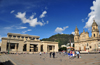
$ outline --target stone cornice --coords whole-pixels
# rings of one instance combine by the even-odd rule
[[[6,34],[8,35],[12,35],[19,36],[30,37],[40,38],[40,36],[29,35],[27,34],[23,34],[11,33]]]
[[[48,41],[40,41],[43,43],[47,43],[54,44],[58,44],[58,42]]]
[[[3,36],[2,40],[14,40],[23,41],[23,39],[19,39],[13,38],[4,38]]]
[[[28,40],[25,42],[34,42],[45,43],[56,44],[58,44],[58,42],[46,41],[34,40]]]
[[[85,40],[82,40],[78,41],[80,40],[76,41],[75,42],[75,43],[84,42],[95,40],[100,40],[100,38],[98,37],[94,37],[96,38],[89,38]]]

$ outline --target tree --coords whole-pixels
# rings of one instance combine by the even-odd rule
[[[66,47],[63,47],[59,48],[59,51],[61,51],[65,50],[66,52],[67,48]]]

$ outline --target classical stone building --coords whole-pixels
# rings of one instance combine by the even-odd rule
[[[87,51],[90,50],[88,51],[93,51],[100,50],[100,38],[97,22],[96,24],[95,20],[93,20],[92,27],[92,35],[93,36],[89,37],[89,33],[84,31],[83,29],[83,31],[80,35],[79,32],[79,31],[77,27],[76,26],[74,38],[75,50]]]
[[[1,48],[1,52],[8,52],[6,51],[13,52],[50,52],[50,51],[54,52],[58,52],[58,42],[44,41],[40,41],[39,39],[40,37],[39,36],[35,36],[26,34],[20,34],[12,33],[8,33],[7,36],[7,38],[2,38]]]

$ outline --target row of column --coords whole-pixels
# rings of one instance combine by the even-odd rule
[[[44,45],[43,46],[43,52],[50,52],[49,46],[46,44]],[[38,52],[41,52],[41,44],[39,44],[37,45],[38,49]],[[27,52],[30,52],[30,44],[27,44]],[[55,46],[52,46],[52,51],[55,51]]]

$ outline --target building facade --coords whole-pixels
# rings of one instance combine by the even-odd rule
[[[94,21],[96,20],[93,20],[92,27],[92,35],[93,36],[89,37],[89,33],[84,31],[83,29],[83,31],[80,35],[79,32],[79,31],[77,27],[75,29],[74,42],[75,46],[75,50],[88,51],[95,51],[100,50],[100,38],[98,26],[96,22]]]
[[[44,41],[40,41],[39,37],[40,38],[39,36],[35,36],[26,34],[20,34],[12,33],[8,33],[6,38],[2,38],[1,48],[1,52],[9,52],[7,51],[12,52],[52,52],[50,51],[54,52],[58,52],[58,42]]]

